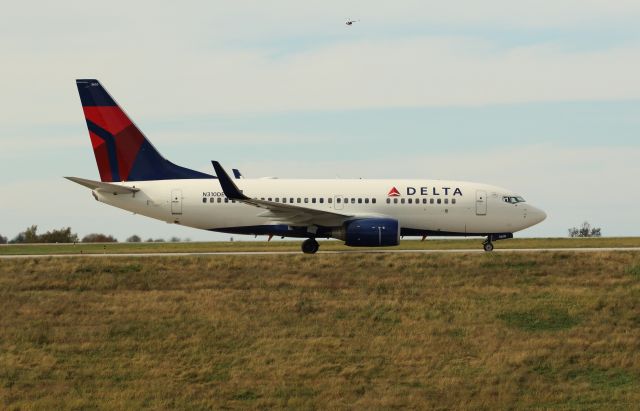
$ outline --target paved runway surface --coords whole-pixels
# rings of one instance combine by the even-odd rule
[[[268,255],[301,255],[302,251],[223,251],[221,252],[177,253],[136,253],[118,254],[114,253],[94,254],[60,254],[38,255],[0,255],[0,259],[32,258],[55,257],[63,258],[88,257],[165,257],[190,256],[255,255],[259,256]],[[486,253],[480,248],[478,249],[427,250],[352,250],[330,251],[319,251],[318,254],[426,254],[449,253]],[[493,253],[527,253],[550,252],[592,252],[631,251],[640,252],[640,247],[615,247],[613,248],[555,248],[533,249],[494,249]]]

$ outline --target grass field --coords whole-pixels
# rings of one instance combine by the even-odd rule
[[[469,408],[474,409],[631,409],[640,405],[640,252],[571,253],[570,252],[510,254],[343,254],[279,256],[240,256],[95,259],[31,258],[0,261],[0,409],[249,409],[272,407],[307,409]]]
[[[77,254],[119,253],[166,253],[181,252],[185,253],[227,251],[300,251],[300,241],[251,241],[237,242],[198,242],[176,243],[120,243],[98,244],[94,243],[2,245],[0,247],[0,255]],[[640,247],[640,237],[605,237],[601,238],[528,238],[499,241],[495,243],[496,249],[533,248],[579,248],[628,247]],[[420,250],[429,249],[481,249],[482,239],[477,238],[471,239],[446,239],[422,241],[416,240],[403,240],[399,247],[389,247],[388,249]],[[321,241],[321,250],[327,251],[342,250],[357,250],[362,248],[345,247],[341,241]]]

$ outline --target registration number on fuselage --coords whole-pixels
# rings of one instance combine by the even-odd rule
[[[203,192],[203,197],[223,197],[225,196],[224,192]]]

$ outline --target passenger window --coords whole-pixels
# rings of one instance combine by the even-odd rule
[[[217,199],[217,203],[221,203],[222,202],[222,198],[218,197]]]
[[[290,198],[289,201],[289,203],[294,203],[294,198]]]
[[[297,202],[296,200],[297,203],[301,203],[301,198],[297,198]]]
[[[279,202],[279,198],[275,198],[275,202]]]
[[[362,198],[358,198],[358,204],[362,204]]]
[[[320,204],[324,203],[324,198],[319,198],[319,203],[322,203]]]
[[[376,199],[374,198],[370,201],[374,204],[376,203]]]
[[[391,199],[389,198],[387,198],[386,201],[387,204],[390,204],[391,203]]]
[[[369,202],[369,198],[365,198],[364,200],[365,204],[368,204]]]
[[[452,204],[456,204],[456,199],[452,199],[451,202]]]
[[[445,199],[444,200],[444,204],[448,204],[449,203],[449,199],[447,198]]]
[[[316,203],[316,198],[312,198],[312,203]]]
[[[272,199],[273,198],[268,198],[268,202],[269,200],[271,203]]]
[[[304,203],[308,203],[309,201],[309,199],[308,198],[304,198]]]
[[[398,199],[396,198],[393,199],[394,204],[397,204],[398,203]]]
[[[427,204],[427,199],[425,198],[423,198],[423,204]]]
[[[203,203],[206,203],[207,201],[206,197],[205,199],[204,197],[202,200]]]
[[[401,199],[401,204],[405,204],[405,199],[403,199],[405,198]]]
[[[430,204],[434,204],[434,200],[432,197],[430,200]]]
[[[214,198],[212,196],[209,200],[210,203],[213,203],[214,202]]]
[[[407,200],[408,204],[412,204],[412,199],[410,198]]]
[[[287,201],[286,197],[283,197],[282,199],[282,203],[286,203]]]
[[[236,203],[236,201],[234,200],[232,200],[232,203]]]
[[[337,203],[341,203],[341,198],[337,198],[336,201]]]
[[[226,197],[224,200],[225,203],[228,203],[229,201],[228,197],[227,199]]]
[[[439,197],[437,200],[437,204],[441,204],[442,202],[442,201]]]
[[[332,202],[332,198],[331,197],[327,199],[329,204],[333,203]]]
[[[354,204],[355,204],[356,200],[356,198],[351,198],[351,203]]]

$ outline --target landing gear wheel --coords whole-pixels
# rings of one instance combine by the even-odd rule
[[[484,251],[489,252],[493,251],[494,247],[492,243],[490,242],[484,242],[483,245]]]
[[[319,250],[319,246],[318,242],[314,239],[313,238],[309,238],[303,242],[301,247],[304,254],[314,254]]]

